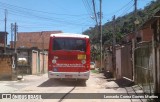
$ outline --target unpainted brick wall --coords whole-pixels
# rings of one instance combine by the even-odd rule
[[[0,55],[0,80],[4,80],[9,79],[9,81],[12,77],[12,63],[11,65],[12,61],[12,56],[6,55]]]

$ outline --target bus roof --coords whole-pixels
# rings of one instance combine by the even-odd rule
[[[73,37],[78,38],[76,37],[81,38],[89,38],[89,36],[87,35],[78,34],[70,33],[57,33],[55,34],[51,34],[50,37],[54,37],[52,36],[59,37]]]

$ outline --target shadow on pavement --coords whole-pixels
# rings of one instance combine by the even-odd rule
[[[38,87],[67,87],[65,86],[70,87],[75,87],[73,86],[80,87],[85,87],[86,85],[86,83],[80,80],[69,80],[71,79],[66,80],[54,79],[48,79],[48,80],[39,85]]]
[[[115,83],[117,83],[119,87],[129,87],[135,85],[133,81],[128,80],[124,78],[119,79],[115,80]]]

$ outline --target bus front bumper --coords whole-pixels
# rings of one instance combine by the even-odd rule
[[[67,78],[72,79],[83,79],[88,80],[89,79],[90,71],[84,72],[57,72],[49,71],[48,74],[48,78],[52,78],[61,79],[69,79]]]

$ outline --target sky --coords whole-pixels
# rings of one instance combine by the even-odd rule
[[[27,32],[48,31],[54,31],[61,30],[62,32],[69,33],[81,33],[90,27],[94,27],[96,24],[94,17],[92,2],[92,0],[0,0],[0,31],[4,31],[5,24],[4,20],[5,16],[5,8],[7,11],[7,25],[8,39],[8,43],[11,39],[11,23],[15,23],[16,22],[18,26],[18,32]],[[102,20],[102,24],[103,24],[111,20],[114,14],[117,17],[122,16],[134,10],[134,0],[102,0],[102,13],[103,11]],[[138,9],[142,9],[152,1],[153,0],[138,0],[137,7]],[[95,5],[97,14],[99,11],[99,0],[95,0]]]

